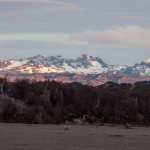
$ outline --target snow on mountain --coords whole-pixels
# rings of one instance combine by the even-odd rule
[[[45,64],[54,68],[63,70],[64,71],[74,72],[83,73],[101,73],[107,70],[108,66],[108,65],[104,63],[101,59],[97,57],[95,58],[91,56],[85,54],[80,57],[73,59],[67,59],[63,58],[60,56],[59,55],[55,56],[46,57],[39,55],[33,57],[27,58],[27,60],[31,60],[35,61],[39,63]]]
[[[104,72],[105,68],[102,68],[100,64],[87,67],[88,68],[82,67],[84,66],[78,67],[76,68],[71,66],[66,63],[65,62],[63,66],[64,70],[66,70],[70,72],[85,73],[93,73]]]
[[[58,73],[62,73],[64,71],[50,67],[44,64],[39,63],[31,60],[9,60],[11,61],[0,62],[1,64],[8,64],[5,66],[6,65],[2,65],[4,66],[0,68],[0,71],[8,72],[19,73],[29,73],[27,74],[36,73],[50,73],[54,72]]]
[[[37,56],[27,58],[26,60],[30,60],[40,63],[50,66],[56,68],[61,68],[61,67],[63,64],[65,60],[65,59],[60,56],[61,55],[46,57],[41,55],[37,55]]]
[[[29,59],[49,66],[50,66],[56,69],[60,69],[60,70],[72,72],[83,73],[100,74],[98,73],[113,74],[122,73],[132,75],[150,75],[150,60],[149,58],[146,62],[142,62],[133,66],[121,65],[110,65],[106,64],[103,60],[98,57],[94,57],[84,54],[74,59],[67,59],[63,58],[60,56],[55,56],[45,57],[41,55],[38,55],[31,58]]]
[[[29,61],[25,61],[13,60],[10,60],[6,61],[2,62],[4,61],[0,61],[0,70],[4,70],[5,71],[16,68],[17,67],[21,66],[27,63]]]
[[[33,61],[29,61],[29,62],[23,65],[16,68],[15,69],[16,72],[27,73],[50,73],[54,72],[59,73],[63,72],[63,71],[56,69],[55,69],[44,64],[38,63]]]
[[[26,73],[49,73],[54,72],[58,73],[67,72],[78,73],[97,74],[119,74],[121,73],[131,75],[146,75],[150,76],[150,59],[145,62],[142,62],[133,66],[117,65],[110,65],[106,64],[103,60],[98,57],[94,57],[84,54],[74,59],[69,59],[63,58],[59,55],[55,56],[50,56],[48,57],[40,55],[35,56],[22,60],[16,60],[0,61],[0,72],[5,72]]]
[[[128,67],[125,69],[123,73],[133,75],[150,75],[150,63],[144,62],[140,62],[142,63],[136,64],[133,66]]]
[[[110,74],[112,74],[123,73],[126,68],[130,66],[120,65],[109,65],[108,71],[107,69],[105,73]]]

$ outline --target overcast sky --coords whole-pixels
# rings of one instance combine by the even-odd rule
[[[24,58],[40,54],[47,56],[54,55],[61,55],[67,58],[74,58],[85,53],[92,56],[97,56],[103,59],[106,63],[113,64],[129,64],[131,65],[137,62],[145,61],[150,58],[150,0],[0,0],[0,59],[4,60],[12,58]]]

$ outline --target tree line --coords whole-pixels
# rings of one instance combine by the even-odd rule
[[[27,79],[20,80],[16,80],[16,82],[8,82],[7,79],[0,79],[1,90],[0,95],[0,122],[35,123],[51,123],[58,124],[68,122],[73,122],[74,119],[79,119],[86,123],[96,123],[125,124],[128,122],[132,124],[146,125],[150,125],[150,84],[119,84],[111,82],[106,83],[102,85],[95,87],[90,86],[81,84],[76,82],[62,84],[61,82],[51,81],[47,80],[43,82],[32,82]]]

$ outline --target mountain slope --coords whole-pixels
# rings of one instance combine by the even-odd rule
[[[148,62],[142,62],[138,64],[138,63],[133,66],[117,65],[110,65],[106,64],[103,60],[98,57],[94,57],[83,54],[83,55],[74,59],[69,59],[63,58],[59,55],[55,56],[44,57],[46,56],[39,55],[32,57],[27,58],[23,60],[16,60],[0,61],[0,72],[4,72],[21,73],[49,73],[54,72],[58,73],[63,72],[79,73],[96,74],[118,74],[123,73],[121,74],[135,75],[150,76],[150,63]]]
[[[16,73],[20,74],[18,73],[24,73],[28,74],[35,73],[49,73],[54,72],[59,73],[64,72],[64,71],[50,67],[44,64],[39,63],[31,60],[30,61],[24,60],[9,60],[11,61],[0,62],[0,72],[12,73],[16,74]]]
[[[103,73],[120,73],[117,71],[123,68],[126,68],[126,66],[119,66],[110,65],[106,64],[103,60],[98,57],[94,57],[84,54],[74,59],[67,59],[63,58],[59,55],[55,56],[45,57],[41,55],[39,55],[32,57],[26,59],[28,60],[32,60],[39,63],[45,64],[54,68],[60,69],[65,71],[81,73],[90,73],[94,74]]]
[[[150,73],[150,63],[144,62],[140,62],[142,63],[136,64],[133,66],[127,67],[122,73],[126,74],[135,75],[148,75],[149,77]]]

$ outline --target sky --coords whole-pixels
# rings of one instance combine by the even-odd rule
[[[150,0],[0,0],[0,60],[24,58],[40,54],[45,56],[58,55],[67,58],[73,58],[81,56],[82,54],[86,54],[99,57],[109,64],[115,64],[132,65],[150,59],[150,8],[149,10]]]

